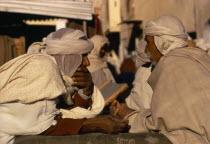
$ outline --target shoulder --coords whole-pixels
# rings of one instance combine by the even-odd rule
[[[31,56],[28,60],[28,64],[31,66],[33,66],[37,68],[41,68],[40,67],[44,69],[49,68],[56,68],[57,66],[56,62],[52,56],[41,54],[33,54],[33,56]]]

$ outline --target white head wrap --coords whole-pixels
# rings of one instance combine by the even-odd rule
[[[69,95],[72,95],[77,88],[72,86],[73,81],[71,78],[72,76],[75,72],[77,68],[81,65],[82,61],[82,54],[84,54],[90,52],[93,48],[93,43],[89,40],[86,38],[86,34],[83,32],[79,30],[75,30],[70,28],[63,28],[51,33],[47,36],[47,37],[43,39],[43,42],[36,42],[32,44],[29,48],[27,53],[31,54],[38,53],[43,53],[51,55],[54,57],[62,73],[62,76],[64,80],[65,85],[68,91]],[[67,96],[66,100],[68,104],[72,104],[72,101],[70,96]]]
[[[90,40],[93,42],[94,45],[94,48],[88,56],[90,62],[90,66],[88,68],[90,72],[92,72],[97,71],[97,70],[102,68],[107,67],[106,58],[104,57],[100,57],[100,51],[102,47],[106,44],[110,45],[109,44],[109,40],[105,37],[98,35],[93,36]]]
[[[43,42],[36,42],[32,44],[29,48],[27,53],[44,53],[52,55],[58,54],[62,55],[61,54],[67,55],[68,54],[82,54],[90,52],[93,48],[93,46],[92,42],[87,39],[85,40],[80,38],[86,37],[86,34],[83,32],[79,30],[75,30],[70,28],[62,28],[55,32],[50,33],[47,37],[43,39]]]
[[[79,30],[75,30],[70,28],[62,28],[55,32],[50,33],[47,37],[43,39],[43,42],[36,42],[31,45],[28,50],[27,53],[31,54],[34,53],[45,53],[54,56],[58,64],[61,69],[67,76],[71,77],[80,65],[82,61],[82,55],[80,54],[84,54],[89,52],[93,49],[93,45],[91,41],[87,39],[86,39],[80,39],[85,37],[86,38],[86,34],[83,32]],[[71,62],[71,63],[68,62],[72,61]]]
[[[164,55],[174,48],[184,47],[188,45],[186,41],[187,39],[188,38],[186,32],[185,34],[185,29],[181,21],[177,18],[173,16],[169,15],[164,15],[152,21],[149,21],[146,25],[144,32],[145,35],[154,36],[155,43],[157,47],[158,50]]]
[[[150,62],[150,60],[149,56],[145,53],[145,48],[147,43],[146,42],[144,39],[141,39],[138,44],[136,48],[136,66],[139,67],[140,67],[146,63]]]

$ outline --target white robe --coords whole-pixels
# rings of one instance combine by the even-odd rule
[[[59,69],[55,60],[52,56],[44,54],[25,54],[14,59],[0,67],[0,77],[1,81],[0,86],[0,120],[1,118],[0,127],[0,144],[12,144],[14,141],[14,135],[35,135],[41,133],[52,125],[56,114],[61,113],[63,118],[71,118],[75,119],[88,118],[92,118],[101,112],[104,106],[104,101],[103,97],[98,89],[94,86],[94,91],[92,97],[93,105],[88,109],[78,107],[68,110],[63,109],[57,110],[56,107],[55,100],[54,99],[61,95],[67,95],[67,87],[66,83],[71,84],[71,78],[68,77],[61,74],[60,69]]]
[[[204,51],[200,49],[187,47],[188,48],[181,48],[175,49],[171,51],[167,54],[161,58],[156,67],[149,78],[148,82],[153,89],[153,93],[151,105],[151,108],[146,110],[142,109],[139,112],[133,120],[130,131],[132,133],[153,131],[154,130],[158,131],[168,137],[173,144],[209,144],[210,140],[210,94],[210,58],[208,54]]]
[[[148,68],[144,67],[139,67],[135,75],[135,79],[133,83],[133,88],[130,94],[126,99],[126,103],[128,106],[130,108],[134,110],[146,109],[150,108],[151,101],[152,95],[152,90],[150,86],[147,82],[148,79],[151,73],[151,67]]]

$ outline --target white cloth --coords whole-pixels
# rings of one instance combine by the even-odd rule
[[[168,137],[173,144],[209,144],[210,140],[210,115],[209,117],[210,109],[210,91],[209,87],[210,83],[210,58],[208,54],[204,51],[197,48],[188,47],[186,48],[178,48],[171,51],[160,59],[160,60],[149,78],[148,82],[153,89],[153,93],[151,105],[151,109],[143,110],[136,116],[131,127],[130,132],[134,133],[139,132],[146,132],[156,130]]]
[[[50,127],[52,125],[57,123],[54,119],[55,115],[60,113],[58,109],[56,109],[56,105],[55,100],[43,100],[34,103],[28,104],[22,104],[18,102],[2,104],[0,104],[0,115],[1,119],[0,126],[0,143],[3,144],[7,144],[5,143],[12,144],[14,141],[14,136],[17,135],[36,135],[43,132],[44,131]]]
[[[34,53],[46,53],[51,55],[60,54],[60,55],[65,54],[63,55],[72,54],[84,54],[89,52],[93,49],[93,45],[91,41],[87,39],[81,39],[87,35],[83,32],[79,30],[70,29],[68,28],[63,28],[65,29],[61,29],[55,32],[50,33],[47,37],[43,39],[43,42],[36,42],[31,45],[28,50],[27,53],[31,54]],[[54,34],[55,35],[61,31],[62,33],[60,34],[64,34],[60,37],[62,38],[55,38]]]
[[[188,45],[186,41],[187,39],[188,38],[183,25],[181,21],[177,18],[173,16],[168,15],[164,15],[152,21],[149,21],[146,25],[144,32],[145,35],[154,36],[155,43],[157,47],[161,54],[165,55],[166,54],[171,50],[175,48],[183,47]]]
[[[102,47],[106,44],[109,44],[109,42],[107,38],[99,35],[94,35],[96,36],[93,36],[90,40],[93,42],[94,46],[93,50],[91,52],[88,56],[90,62],[90,66],[88,66],[88,69],[91,73],[96,71],[102,68],[106,68],[107,67],[107,63],[106,56],[102,57],[100,57],[100,51]]]
[[[139,67],[135,75],[135,79],[133,83],[133,88],[129,96],[125,100],[128,107],[134,110],[138,110],[137,111],[142,109],[146,109],[150,108],[151,103],[152,95],[153,92],[151,87],[150,86],[147,82],[148,79],[151,73],[151,67],[148,68],[144,67]]]
[[[86,34],[80,30],[76,30],[68,28],[64,28],[59,30],[48,35],[47,37],[41,45],[36,43],[32,44],[29,48],[28,53],[46,53],[50,55],[54,55],[55,60],[56,59],[61,70],[63,80],[67,90],[67,93],[65,97],[64,96],[65,100],[69,105],[73,103],[72,99],[72,95],[77,88],[72,86],[73,81],[71,78],[72,75],[81,64],[82,60],[82,56],[81,55],[90,52],[93,48],[93,43],[89,40],[86,38]],[[70,110],[62,110],[61,108],[62,117],[65,118],[73,118],[75,119],[82,118],[86,117],[87,118],[93,117],[100,113],[100,112],[103,108],[105,103],[103,97],[99,91],[95,86],[94,88],[94,92],[92,98],[93,102],[92,107],[92,109],[86,109],[78,107],[75,108]],[[74,63],[71,65],[67,63],[69,63]],[[64,61],[66,57],[67,61]],[[62,55],[61,57],[58,55]],[[80,55],[80,57],[76,56]],[[74,60],[71,59],[74,58]]]
[[[76,107],[70,110],[60,109],[60,110],[62,114],[62,118],[70,118],[75,119],[88,118],[92,118],[94,117],[102,111],[104,107],[105,103],[104,99],[101,93],[97,87],[95,85],[93,95],[92,94],[92,99],[93,103],[92,106],[87,109],[82,108],[80,107]]]
[[[61,112],[63,117],[76,119],[79,118],[91,118],[95,116],[100,113],[104,106],[104,100],[99,90],[94,86],[94,92],[92,96],[93,103],[92,108],[86,109],[78,107],[72,109],[63,113],[63,110],[57,111],[53,102],[48,102],[47,99],[53,99],[59,96],[64,94],[68,94],[68,86],[66,89],[66,83],[71,84],[72,82],[70,78],[66,76],[62,76],[60,71],[55,60],[52,56],[44,54],[25,54],[14,59],[3,65],[0,69],[0,77],[1,81],[0,86],[0,116],[1,120],[0,127],[0,142],[2,141],[10,143],[13,143],[13,135],[20,135],[37,134],[42,132],[46,129],[52,125],[55,116],[57,112]],[[31,130],[30,128],[34,125],[34,126]],[[20,119],[23,118],[24,120]]]
[[[55,56],[57,63],[58,61],[59,66],[64,73],[70,77],[72,76],[72,75],[81,64],[82,60],[82,54],[86,54],[92,50],[93,48],[93,44],[90,40],[86,38],[86,34],[80,30],[76,30],[68,28],[63,28],[55,32],[50,33],[47,37],[43,39],[43,42],[36,42],[31,45],[28,50],[27,53],[31,54],[36,53],[44,53]],[[65,62],[65,59],[73,61],[72,63],[68,64],[68,62]],[[63,71],[67,69],[67,72]],[[67,68],[67,65],[71,65],[69,66]],[[77,59],[76,61],[73,59]],[[77,56],[75,55],[79,55],[80,56]],[[73,55],[74,55],[74,56],[70,56]]]
[[[22,103],[30,103],[45,99],[52,99],[58,96],[66,93],[66,89],[64,85],[60,72],[55,60],[52,56],[44,54],[25,54],[18,57],[8,62],[0,67],[0,80],[1,78],[0,87],[0,104],[5,103],[11,102],[18,101]]]
[[[145,48],[147,43],[144,39],[141,39],[137,45],[136,48],[136,66],[139,67],[140,67],[144,64],[148,62],[150,62],[150,60],[148,56],[145,52]]]
[[[106,56],[102,57],[100,57],[100,51],[102,47],[106,44],[109,45],[109,42],[107,38],[99,35],[96,35],[92,37],[91,40],[93,42],[94,46],[94,48],[88,56],[90,62],[90,66],[87,67],[91,74],[94,84],[98,87],[105,82],[109,80],[115,81],[113,76],[107,65],[107,63]]]

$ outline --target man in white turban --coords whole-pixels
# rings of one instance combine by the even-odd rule
[[[133,112],[134,114],[129,117],[129,123],[131,123],[130,133],[158,131],[158,132],[164,134],[173,144],[209,144],[210,140],[210,123],[209,125],[210,117],[210,87],[210,57],[204,50],[193,47],[188,47],[187,38],[184,27],[181,21],[175,17],[168,15],[164,15],[152,21],[148,22],[144,30],[145,38],[147,43],[145,52],[151,54],[150,60],[156,65],[149,78],[148,82],[153,90],[151,105],[151,109],[143,109]]]
[[[96,117],[102,110],[104,106],[104,100],[99,90],[93,85],[90,73],[86,67],[90,64],[86,54],[92,50],[93,46],[92,42],[87,39],[85,33],[79,30],[64,28],[50,34],[47,37],[43,42],[36,42],[30,46],[27,54],[20,56],[8,62],[1,67],[0,68],[0,77],[1,81],[0,86],[0,144],[10,144],[14,143],[14,135],[35,135],[39,134],[55,136],[58,135],[70,135],[87,132],[104,132],[106,133],[119,132],[123,130],[127,127],[127,123],[125,121],[109,115],[106,116]],[[57,108],[62,100],[65,101],[65,105],[61,105]]]
[[[102,85],[104,83],[109,80],[115,81],[113,76],[110,70],[107,65],[106,54],[106,53],[108,50],[109,42],[107,38],[99,35],[94,35],[90,40],[93,42],[94,46],[93,50],[91,52],[88,56],[90,62],[90,66],[88,66],[88,70],[92,73],[91,74],[93,81],[93,83],[98,87]]]

